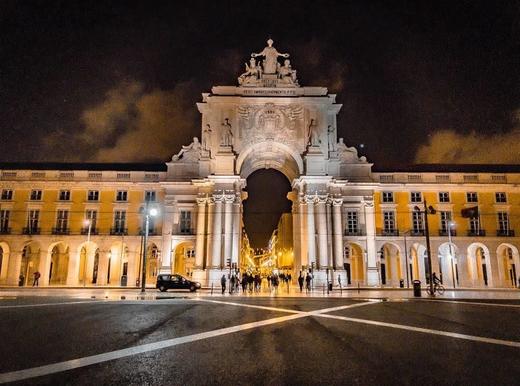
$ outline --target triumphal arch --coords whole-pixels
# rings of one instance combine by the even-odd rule
[[[342,106],[336,102],[336,96],[323,87],[307,87],[300,84],[288,53],[279,53],[270,38],[262,52],[252,53],[245,66],[245,72],[239,76],[235,86],[214,86],[209,93],[202,94],[202,101],[196,104],[201,115],[201,134],[186,146],[167,163],[168,172],[164,187],[166,192],[165,205],[171,207],[171,217],[184,205],[189,205],[190,197],[196,196],[195,264],[192,277],[205,283],[217,281],[225,271],[227,260],[240,267],[243,234],[242,203],[248,196],[244,191],[247,177],[256,170],[272,168],[282,172],[291,183],[292,190],[287,197],[293,202],[292,211],[294,258],[293,275],[302,270],[312,269],[316,283],[345,276],[343,233],[345,208],[356,208],[361,215],[359,221],[366,234],[361,235],[365,245],[366,256],[375,256],[374,234],[367,234],[375,231],[374,220],[373,189],[362,184],[370,181],[372,165],[363,157],[358,156],[357,150],[337,135],[337,116]],[[376,263],[367,262],[367,281],[377,285]],[[171,250],[172,245],[164,245],[163,250]],[[176,222],[165,219],[164,224]]]

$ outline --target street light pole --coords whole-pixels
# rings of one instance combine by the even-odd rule
[[[143,239],[142,264],[142,274],[141,289],[141,293],[145,293],[146,279],[146,263],[147,245],[147,241],[149,232],[149,228],[150,216],[154,217],[158,213],[157,209],[153,208],[149,208],[149,203],[150,202],[146,201],[144,210],[145,216],[145,231]]]
[[[432,270],[431,250],[429,233],[428,216],[429,210],[426,203],[426,200],[424,200],[424,211],[425,225],[426,243],[427,251],[427,255],[429,270],[429,280],[430,292],[431,296],[434,296],[433,273]],[[431,207],[431,212],[433,215],[436,211],[432,208]]]
[[[448,229],[449,247],[449,251],[451,262],[452,276],[453,284],[453,288],[456,288],[455,276],[454,263],[454,258],[452,251],[452,244],[451,231],[451,227],[455,224],[451,221],[449,221],[448,224]]]

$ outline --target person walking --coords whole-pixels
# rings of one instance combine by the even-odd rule
[[[303,292],[304,277],[303,276],[301,270],[298,278],[298,282],[300,290],[300,292]]]
[[[41,277],[41,273],[40,275],[39,271],[35,271],[33,275],[34,275],[33,287],[35,286],[39,286],[39,278]]]
[[[305,279],[306,285],[306,292],[310,292],[311,286],[311,277],[309,273],[308,272]]]
[[[226,287],[226,278],[225,274],[223,274],[221,279],[222,293],[223,294],[225,293]]]
[[[235,275],[232,275],[230,278],[229,293],[232,294],[235,288],[235,279],[236,281]]]

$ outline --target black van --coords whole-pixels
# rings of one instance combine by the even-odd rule
[[[156,288],[158,288],[161,292],[165,292],[169,289],[189,289],[191,293],[201,288],[200,283],[191,281],[180,275],[174,274],[161,274],[157,276]]]

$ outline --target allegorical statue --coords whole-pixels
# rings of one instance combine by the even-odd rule
[[[209,141],[211,134],[212,131],[210,126],[208,123],[204,129],[203,128],[202,135],[202,148],[207,151],[208,149],[209,151]]]
[[[232,146],[233,139],[233,135],[231,125],[228,118],[225,118],[225,122],[222,125],[222,127],[221,146],[230,147]]]
[[[199,159],[202,147],[197,137],[193,137],[193,142],[189,145],[183,146],[180,152],[172,157],[172,161],[177,161],[182,158],[185,161],[194,161]]]
[[[277,70],[277,58],[280,56],[286,58],[290,57],[288,53],[279,53],[276,48],[273,47],[273,40],[269,39],[267,42],[268,46],[263,49],[260,53],[252,53],[250,57],[255,58],[261,56],[265,57],[263,64],[263,72],[266,74],[276,74]]]
[[[245,62],[246,71],[238,77],[238,81],[239,85],[240,85],[253,82],[257,80],[261,77],[262,70],[260,66],[256,64],[256,60],[252,57],[250,60],[250,65],[246,64]]]
[[[296,70],[293,70],[289,59],[285,59],[283,67],[278,62],[278,78],[282,80],[286,83],[290,83],[292,84],[297,83],[296,74]]]
[[[328,148],[330,152],[333,152],[337,150],[335,135],[335,128],[331,125],[329,125],[327,129],[328,139]]]
[[[308,143],[309,143],[311,147],[319,147],[319,146],[321,142],[319,138],[318,128],[315,120],[311,118],[311,120],[308,131]]]

